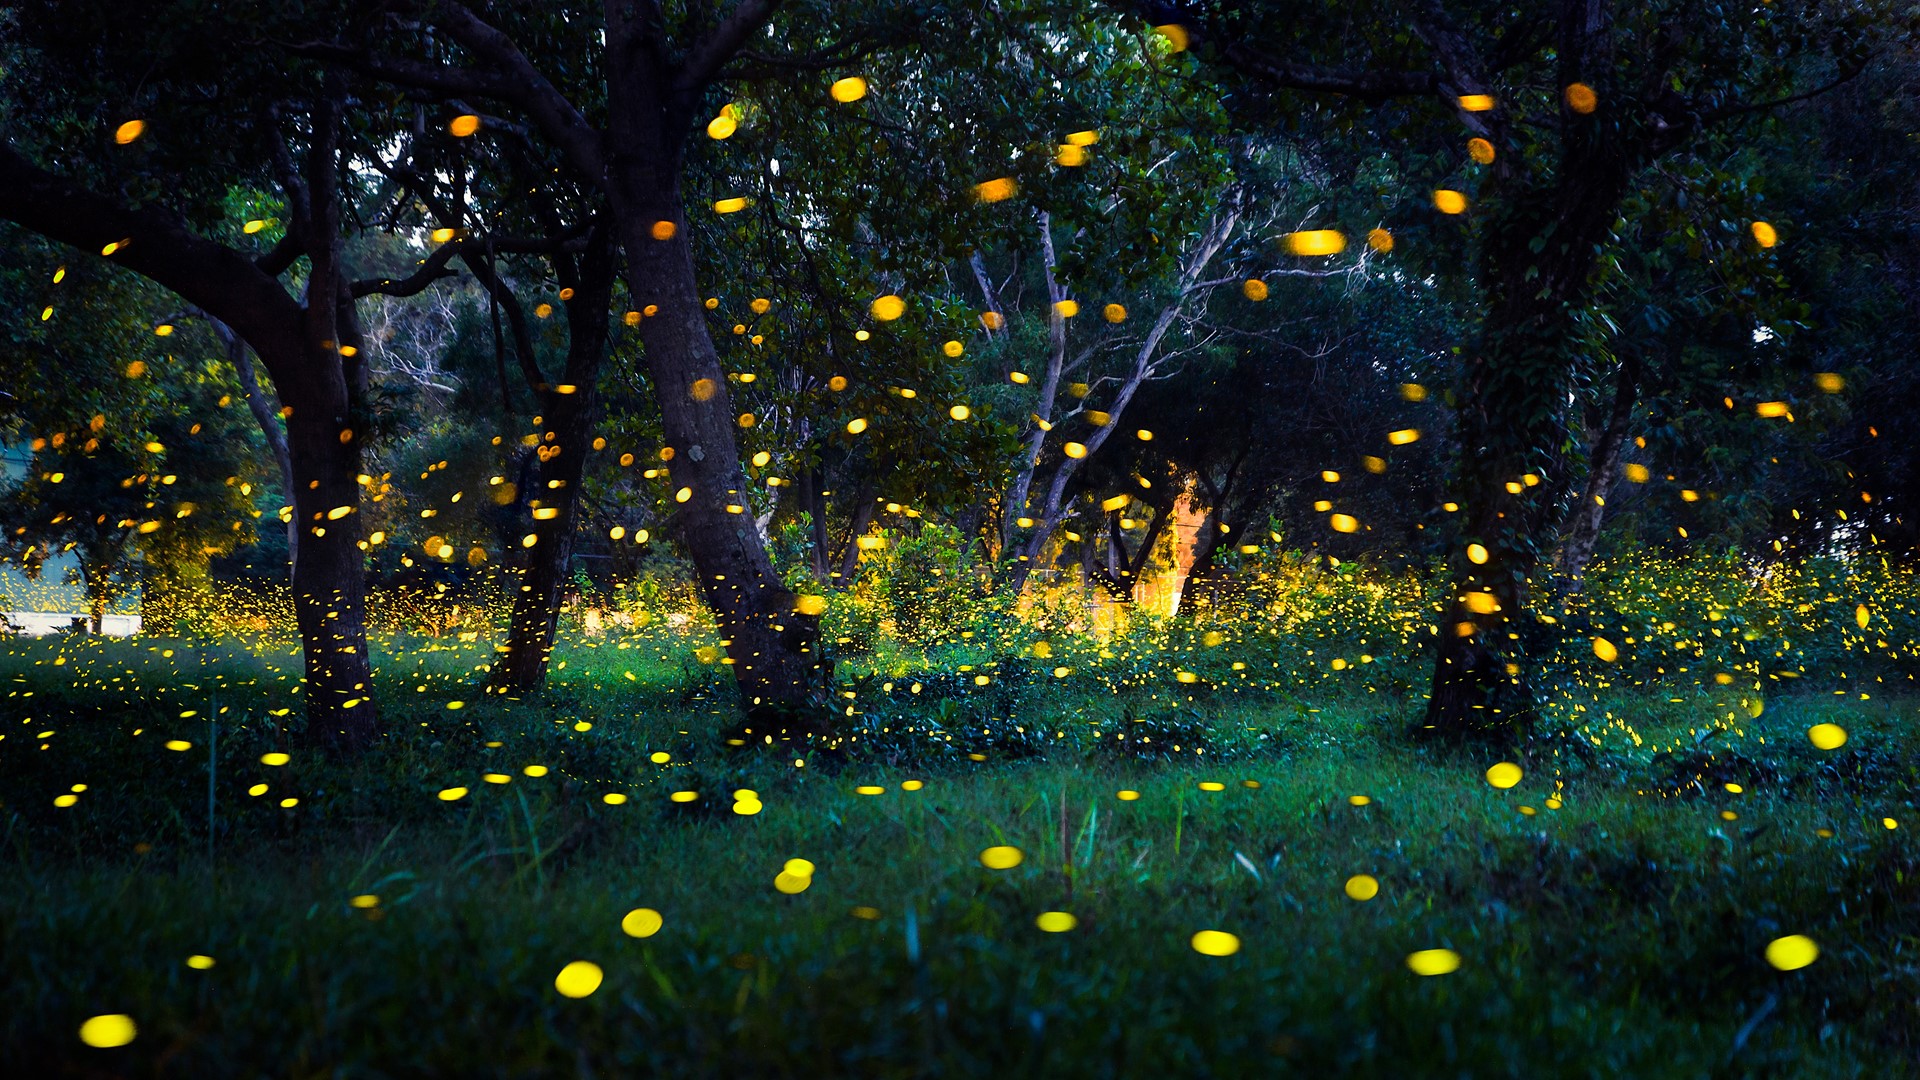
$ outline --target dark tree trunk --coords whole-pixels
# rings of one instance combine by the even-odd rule
[[[89,628],[91,634],[97,636],[102,633],[104,617],[108,604],[108,598],[104,589],[90,588],[86,589],[89,608]]]
[[[515,572],[520,578],[514,597],[506,652],[495,663],[490,680],[496,688],[522,692],[544,684],[556,634],[562,593],[570,567],[576,526],[579,488],[592,438],[595,388],[609,345],[608,316],[613,280],[611,240],[596,230],[570,299],[565,302],[570,327],[567,362],[559,385],[536,388],[543,403],[544,429],[529,504],[536,511],[531,534],[537,539]]]
[[[1641,360],[1638,351],[1627,351],[1618,374],[1608,422],[1590,456],[1587,481],[1580,500],[1575,506],[1562,545],[1559,562],[1562,587],[1568,592],[1577,592],[1583,587],[1584,571],[1594,555],[1605,513],[1604,502],[1616,483],[1627,434],[1638,397]]]
[[[847,539],[841,555],[839,569],[832,574],[832,583],[843,588],[851,587],[857,576],[860,558],[859,540],[865,535],[875,515],[875,488],[870,477],[861,482],[851,514]]]
[[[1623,149],[1608,142],[1574,139],[1554,183],[1506,178],[1516,190],[1495,190],[1479,211],[1487,215],[1482,273],[1486,294],[1485,317],[1466,368],[1456,422],[1460,464],[1456,481],[1466,526],[1452,556],[1452,594],[1440,631],[1432,689],[1420,734],[1446,738],[1514,738],[1529,732],[1537,718],[1525,651],[1532,624],[1525,620],[1532,577],[1553,534],[1569,483],[1563,451],[1573,372],[1588,341],[1580,313],[1590,302],[1592,267],[1636,167]],[[1486,562],[1476,564],[1467,555],[1473,542],[1486,548]]]
[[[811,466],[804,473],[802,482],[807,485],[805,503],[809,517],[811,547],[811,570],[815,580],[824,583],[829,579],[829,535],[826,518],[826,501],[820,486],[823,481],[821,469]]]
[[[271,266],[194,234],[182,223],[151,209],[132,210],[39,168],[0,144],[0,216],[95,253],[118,241],[114,261],[161,284],[230,327],[252,346],[291,413],[287,419],[287,449],[293,489],[290,493],[300,555],[292,574],[293,599],[305,656],[307,739],[345,751],[369,745],[377,729],[365,635],[365,583],[357,520],[366,375],[349,286],[340,263],[341,232],[338,209],[338,116],[331,101],[316,104],[307,154],[298,172],[289,162],[284,179],[295,249],[310,259],[304,306],[276,277],[288,264]]]
[[[1208,515],[1201,527],[1201,536],[1191,569],[1183,586],[1180,610],[1183,615],[1192,618],[1215,606],[1223,596],[1223,584],[1216,563],[1216,556],[1222,544],[1231,547],[1240,530],[1237,525],[1226,523],[1224,531],[1217,511]]]
[[[697,74],[685,95],[667,88],[673,78],[653,37],[657,29],[618,5],[609,9],[605,186],[625,260],[628,287],[637,305],[657,305],[657,314],[639,325],[671,461],[671,484],[687,496],[675,516],[679,535],[696,568],[704,598],[713,612],[749,719],[793,717],[820,703],[821,660],[817,616],[796,611],[796,597],[777,576],[747,505],[749,486],[738,452],[735,415],[698,290],[681,189],[684,150],[707,73]]]
[[[296,201],[304,205],[299,228],[310,261],[301,356],[275,356],[255,345],[273,377],[281,400],[289,406],[287,441],[294,485],[292,502],[300,555],[292,572],[293,601],[303,643],[308,737],[342,749],[365,748],[377,732],[377,717],[372,695],[372,670],[366,642],[365,564],[358,521],[368,376],[351,287],[343,268],[338,186],[340,118],[336,101],[322,101],[315,109],[313,138],[307,150],[304,188]]]

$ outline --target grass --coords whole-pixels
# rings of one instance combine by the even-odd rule
[[[569,652],[574,678],[536,701],[445,703],[469,674],[473,653],[411,651],[384,664],[385,742],[360,762],[258,763],[284,739],[271,718],[289,661],[227,644],[17,644],[0,663],[13,695],[0,715],[5,867],[0,882],[0,1064],[15,1076],[1041,1075],[1910,1076],[1920,1044],[1920,862],[1913,696],[1778,696],[1735,737],[1698,739],[1710,691],[1608,687],[1593,710],[1630,718],[1643,742],[1547,740],[1520,753],[1525,779],[1503,792],[1482,779],[1494,756],[1412,749],[1397,734],[1416,701],[1330,689],[1322,700],[1251,694],[1183,702],[1068,683],[971,706],[957,693],[870,692],[867,738],[842,760],[784,749],[722,754],[709,738],[719,706],[705,680],[662,661],[637,669],[602,650]],[[82,1046],[80,1022],[104,1012],[134,1016],[140,1035],[117,1050]],[[1820,943],[1818,962],[1782,973],[1763,959],[1769,940],[1798,932]],[[599,964],[606,981],[582,1000],[559,995],[554,976],[575,959]],[[1408,953],[1434,947],[1461,954],[1458,972],[1424,979],[1407,969]],[[622,933],[622,916],[639,906],[659,910],[665,925],[645,940]],[[1239,953],[1205,957],[1188,943],[1203,928],[1236,934]],[[1803,731],[1826,719],[1850,730],[1846,748],[1816,752]],[[817,866],[805,892],[782,894],[774,878],[793,857]],[[1000,844],[1025,852],[1017,868],[987,870],[979,853]],[[1342,888],[1355,873],[1379,879],[1379,896],[1357,903]],[[765,809],[749,817],[729,810],[736,788],[757,791]],[[1074,914],[1074,930],[1047,934],[1034,921],[1048,910]],[[50,667],[56,649],[87,674]],[[75,806],[52,802],[84,782]]]

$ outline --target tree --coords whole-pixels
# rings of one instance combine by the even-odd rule
[[[308,739],[347,750],[366,746],[377,730],[365,633],[365,584],[358,511],[363,444],[369,424],[368,374],[354,301],[377,292],[406,293],[437,279],[450,252],[437,253],[412,275],[355,281],[345,264],[342,207],[353,180],[341,153],[347,101],[341,80],[214,36],[182,11],[151,4],[133,19],[117,4],[17,4],[5,46],[15,57],[5,87],[8,114],[0,154],[0,217],[146,276],[232,330],[260,357],[282,404],[299,544],[292,570],[294,600],[305,655]],[[268,250],[223,215],[235,188],[277,189],[287,209],[284,235]],[[273,23],[273,12],[262,11],[254,30]]]
[[[164,293],[106,265],[65,265],[52,245],[10,227],[3,230],[10,258],[0,277],[0,307],[42,314],[22,321],[0,354],[8,392],[5,413],[12,437],[29,453],[24,474],[0,489],[0,511],[8,541],[29,573],[39,575],[50,561],[69,555],[85,597],[90,629],[97,634],[111,606],[142,585],[145,625],[161,632],[185,609],[189,582],[204,578],[208,560],[252,539],[249,425],[235,399],[236,387],[214,361],[193,359],[208,343],[168,318]]]
[[[1448,736],[1525,731],[1536,714],[1525,666],[1531,580],[1571,498],[1569,398],[1578,374],[1610,330],[1595,317],[1595,271],[1610,257],[1621,208],[1651,167],[1708,138],[1724,136],[1739,121],[1843,82],[1862,68],[1874,43],[1892,35],[1893,5],[1783,6],[1739,12],[1689,3],[1622,7],[1576,0],[1516,16],[1502,8],[1459,13],[1437,0],[1425,0],[1405,11],[1303,3],[1123,5],[1173,29],[1162,35],[1177,50],[1192,45],[1208,64],[1233,72],[1251,92],[1329,97],[1360,106],[1424,102],[1449,114],[1470,139],[1468,158],[1433,179],[1435,209],[1459,222],[1447,238],[1472,252],[1479,318],[1455,393],[1455,488],[1462,519],[1450,556],[1456,590],[1440,623],[1437,663],[1423,733]]]
[[[707,110],[709,89],[767,26],[779,0],[745,0],[711,22],[703,9],[672,19],[651,4],[571,9],[502,2],[477,9],[446,0],[411,5],[419,19],[363,27],[364,38],[312,42],[302,52],[447,100],[487,101],[508,108],[605,201],[609,226],[624,253],[627,291],[647,315],[639,325],[681,504],[675,527],[699,569],[703,593],[716,615],[745,704],[760,714],[788,714],[807,706],[820,682],[817,620],[780,581],[742,501],[747,488],[725,376],[705,320],[689,238],[683,183],[688,146]],[[857,42],[826,43],[819,53],[770,61],[818,69],[857,54]],[[386,42],[401,43],[400,55],[384,52]]]

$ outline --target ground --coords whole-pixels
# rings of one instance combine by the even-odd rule
[[[1912,694],[1779,693],[1724,734],[1702,719],[1726,715],[1723,687],[1604,687],[1592,711],[1633,718],[1634,739],[1544,738],[1513,750],[1418,748],[1404,739],[1418,693],[1329,684],[1324,691],[1184,694],[1075,681],[974,689],[971,676],[863,683],[853,724],[867,735],[840,754],[793,747],[723,750],[724,686],[668,648],[573,648],[546,696],[514,702],[481,695],[472,651],[390,642],[380,692],[386,738],[358,761],[261,758],[288,745],[272,714],[298,658],[237,642],[58,640],[7,645],[0,899],[0,1053],[11,1076],[1037,1075],[1886,1076],[1910,1074],[1920,1050],[1920,882]],[[99,1015],[131,1017],[136,1036],[118,1049],[84,1045],[81,1024]],[[1784,972],[1767,962],[1768,943],[1792,934],[1818,944],[1813,964]],[[1409,956],[1441,948],[1459,956],[1457,971],[1420,976]],[[1846,747],[1819,750],[1805,732],[1828,721],[1848,730]],[[1492,787],[1486,770],[1503,759],[1521,767],[1515,787]],[[1203,954],[1196,933],[1232,934],[1231,955]],[[990,869],[982,852],[1016,847],[1019,864]],[[1348,896],[1356,874],[1379,882],[1371,900]]]

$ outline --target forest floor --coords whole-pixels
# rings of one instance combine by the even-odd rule
[[[12,643],[0,657],[6,707],[0,725],[0,1070],[11,1076],[1164,1076],[1901,1076],[1920,1060],[1920,752],[1915,696],[1780,696],[1736,733],[1701,735],[1711,703],[1663,688],[1611,692],[1598,704],[1635,722],[1643,742],[1547,740],[1508,754],[1416,748],[1401,733],[1419,703],[1372,694],[1310,702],[1247,695],[1165,711],[1065,687],[977,716],[948,698],[882,696],[893,717],[843,757],[788,747],[722,751],[720,698],[664,666],[617,675],[602,653],[572,654],[562,684],[535,699],[450,701],[469,670],[415,651],[384,664],[382,743],[349,764],[295,752],[284,765],[261,761],[284,746],[266,707],[287,672],[248,650],[136,643]],[[96,1049],[77,1034],[89,1017],[125,1014],[138,1030],[128,1045]],[[1794,934],[1818,943],[1810,966],[1776,971],[1768,944]],[[1457,971],[1417,975],[1409,958],[1433,949],[1458,955]],[[1846,747],[1815,750],[1806,729],[1829,721],[1848,729]],[[1485,774],[1502,757],[1522,767],[1516,786],[1496,789]]]

